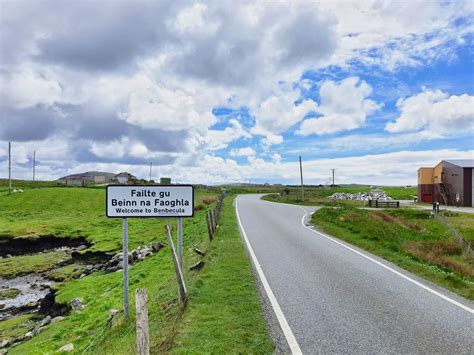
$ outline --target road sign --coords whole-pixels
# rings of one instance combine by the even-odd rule
[[[194,191],[192,185],[166,185],[154,186],[120,185],[108,185],[106,192],[106,215],[110,218],[120,218],[173,217],[192,217],[194,214]]]

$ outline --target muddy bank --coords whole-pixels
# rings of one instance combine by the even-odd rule
[[[30,237],[22,237],[12,238],[0,237],[0,255],[1,257],[22,255],[41,252],[61,248],[77,248],[82,247],[85,249],[93,245],[83,237],[67,238],[69,237],[41,236],[32,236]]]

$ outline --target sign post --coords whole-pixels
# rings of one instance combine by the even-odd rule
[[[158,218],[163,217],[168,218],[173,217],[178,218],[178,266],[180,273],[182,268],[183,240],[183,232],[182,217],[193,217],[194,213],[194,190],[192,185],[154,185],[150,186],[130,185],[108,185],[106,191],[106,214],[108,218],[122,218],[123,236],[123,266],[124,300],[124,313],[127,319],[129,315],[129,291],[128,268],[128,218]]]
[[[123,228],[123,272],[124,294],[124,313],[127,320],[129,316],[129,288],[128,265],[128,218],[123,218],[122,226]]]
[[[183,224],[182,217],[178,217],[177,223],[178,243],[178,259],[181,270],[183,267]]]

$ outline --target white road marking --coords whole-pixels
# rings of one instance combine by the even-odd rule
[[[301,207],[305,213],[302,218],[301,223],[303,227],[321,236],[326,238],[339,245],[369,260],[386,269],[399,276],[416,285],[437,296],[473,314],[474,314],[474,310],[467,306],[442,294],[423,284],[411,278],[388,266],[376,260],[365,254],[358,251],[339,241],[334,238],[313,229],[305,225],[304,221],[308,213],[305,209]]]
[[[249,240],[241,222],[238,210],[238,196],[235,200],[235,206],[238,223],[250,254],[260,279],[274,311],[287,342],[291,350],[292,354],[298,355],[303,354],[290,327],[266,278],[264,274],[260,264],[250,244]]]

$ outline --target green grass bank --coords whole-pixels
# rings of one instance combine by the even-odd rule
[[[430,216],[430,211],[411,209],[399,209],[375,211],[348,207],[337,208],[323,208],[312,215],[312,223],[320,230],[364,249],[397,264],[403,268],[469,299],[474,300],[474,258],[456,242],[448,228]],[[466,228],[470,230],[474,227],[474,216],[457,216]]]

